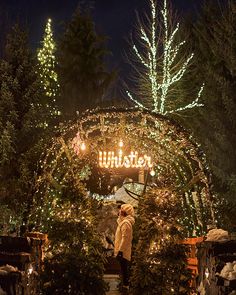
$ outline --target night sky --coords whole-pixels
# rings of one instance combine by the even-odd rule
[[[64,23],[68,21],[78,5],[78,0],[0,0],[0,19],[2,14],[6,20],[7,18],[7,23],[12,23],[19,19],[29,27],[30,40],[32,48],[36,48],[39,47],[47,18],[51,17],[53,21],[53,29],[56,36],[63,30]],[[98,30],[109,37],[108,47],[114,55],[111,57],[113,65],[118,66],[122,59],[122,54],[124,51],[124,47],[127,46],[125,39],[131,31],[135,23],[135,10],[140,12],[147,11],[147,6],[148,0],[95,0],[94,3],[93,16]],[[202,0],[172,0],[172,5],[180,16],[187,13],[195,13]]]

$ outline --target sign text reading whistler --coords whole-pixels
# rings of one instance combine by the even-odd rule
[[[151,157],[146,155],[141,156],[135,151],[136,152],[131,151],[129,155],[124,155],[122,150],[120,150],[116,155],[114,151],[107,151],[109,152],[104,151],[100,151],[99,154],[99,166],[102,168],[149,168],[153,167],[153,165]]]

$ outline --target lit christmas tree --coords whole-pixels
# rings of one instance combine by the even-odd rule
[[[142,21],[138,16],[137,37],[137,44],[131,42],[132,51],[129,60],[134,70],[134,76],[132,81],[136,81],[136,89],[134,93],[136,97],[129,91],[126,92],[129,98],[139,107],[149,109],[157,113],[166,114],[174,113],[193,108],[203,106],[199,101],[203,90],[203,86],[201,87],[195,100],[190,103],[185,103],[185,98],[181,98],[183,92],[178,82],[182,79],[194,55],[193,53],[187,53],[183,49],[184,41],[178,41],[179,22],[174,26],[173,21],[170,16],[171,15],[167,6],[167,0],[164,0],[163,8],[159,14],[154,0],[149,0],[151,11],[151,16],[146,15],[146,19]]]
[[[165,189],[162,190],[154,189],[148,192],[145,196],[141,197],[138,210],[138,218],[137,222],[138,240],[134,256],[133,262],[131,282],[132,290],[134,295],[151,295],[190,294],[190,285],[191,273],[187,268],[187,248],[180,242],[183,238],[182,233],[182,227],[179,221],[182,214],[182,208],[176,193]]]
[[[50,113],[52,117],[59,115],[59,113],[56,107],[56,99],[55,99],[59,89],[59,85],[57,79],[57,74],[55,70],[56,62],[55,55],[56,45],[53,39],[53,35],[51,27],[51,19],[48,19],[45,30],[44,37],[42,43],[42,48],[38,50],[38,54],[37,54],[39,66],[39,73],[45,92],[46,97],[51,99],[46,101],[46,106],[50,109]]]

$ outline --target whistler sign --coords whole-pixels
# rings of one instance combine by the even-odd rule
[[[153,166],[152,160],[150,156],[144,155],[140,155],[135,151],[136,152],[131,151],[129,155],[124,155],[121,149],[120,151],[116,153],[113,151],[107,151],[109,152],[103,151],[99,151],[99,166],[102,168],[152,168]]]

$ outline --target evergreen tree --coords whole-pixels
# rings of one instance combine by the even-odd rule
[[[86,168],[86,163],[74,152],[70,141],[68,145],[61,137],[54,140],[51,148],[44,160],[42,166],[43,171],[37,185],[37,190],[31,218],[32,223],[38,226],[38,229],[48,234],[49,242],[46,253],[44,270],[42,276],[44,294],[68,294],[101,295],[105,294],[106,285],[103,280],[104,262],[103,250],[101,240],[101,233],[97,233],[97,220],[96,213],[99,203],[90,197],[82,182],[88,177],[89,173]]]
[[[47,100],[45,103],[47,108],[49,108],[52,117],[57,117],[59,113],[56,106],[56,98],[58,94],[59,89],[58,80],[57,74],[55,69],[56,67],[55,53],[56,49],[56,45],[54,40],[52,31],[51,26],[51,19],[48,19],[46,26],[42,43],[42,48],[38,50],[37,56],[39,65],[38,70],[45,93]]]
[[[180,243],[182,236],[181,231],[182,229],[179,222],[181,215],[181,205],[177,197],[173,192],[166,190],[162,190],[153,189],[141,198],[139,205],[138,227],[138,240],[133,260],[131,284],[134,295],[152,295],[189,294],[190,288],[189,282],[191,277],[190,272],[186,269],[187,261],[187,252],[185,246]]]
[[[230,217],[228,221],[233,222],[236,210],[235,196],[236,188],[236,157],[235,153],[236,137],[234,130],[236,125],[236,101],[235,97],[236,85],[236,61],[235,57],[236,47],[236,6],[234,1],[230,1],[225,4],[215,4],[215,1],[207,1],[202,8],[201,13],[192,28],[192,45],[196,54],[196,58],[192,66],[192,74],[189,83],[190,89],[189,93],[197,87],[203,79],[205,80],[204,99],[204,108],[199,109],[190,119],[185,118],[185,123],[194,130],[196,136],[202,144],[207,156],[211,171],[213,172],[213,179],[214,189],[220,196],[220,207],[225,206],[221,203],[225,197],[231,204],[226,205],[225,209],[232,212],[224,212],[224,216],[222,225],[226,226],[225,218],[227,215]]]
[[[42,94],[40,82],[35,72],[35,66],[36,64],[28,47],[26,33],[17,26],[15,26],[7,37],[4,59],[0,61],[0,130],[1,134],[0,141],[0,198],[1,204],[7,204],[13,213],[12,220],[15,218],[22,219],[23,213],[29,205],[32,196],[37,163],[41,150],[42,143],[40,138],[42,130],[40,129],[41,120],[45,120],[45,115],[41,107],[40,101]]]
[[[64,113],[72,118],[75,116],[76,112],[95,107],[100,105],[112,80],[113,80],[114,74],[107,71],[104,63],[108,52],[105,48],[105,37],[96,33],[94,24],[88,11],[83,12],[81,8],[78,8],[67,27],[59,47],[58,59],[59,65],[59,81],[61,86],[62,98],[61,102]]]

